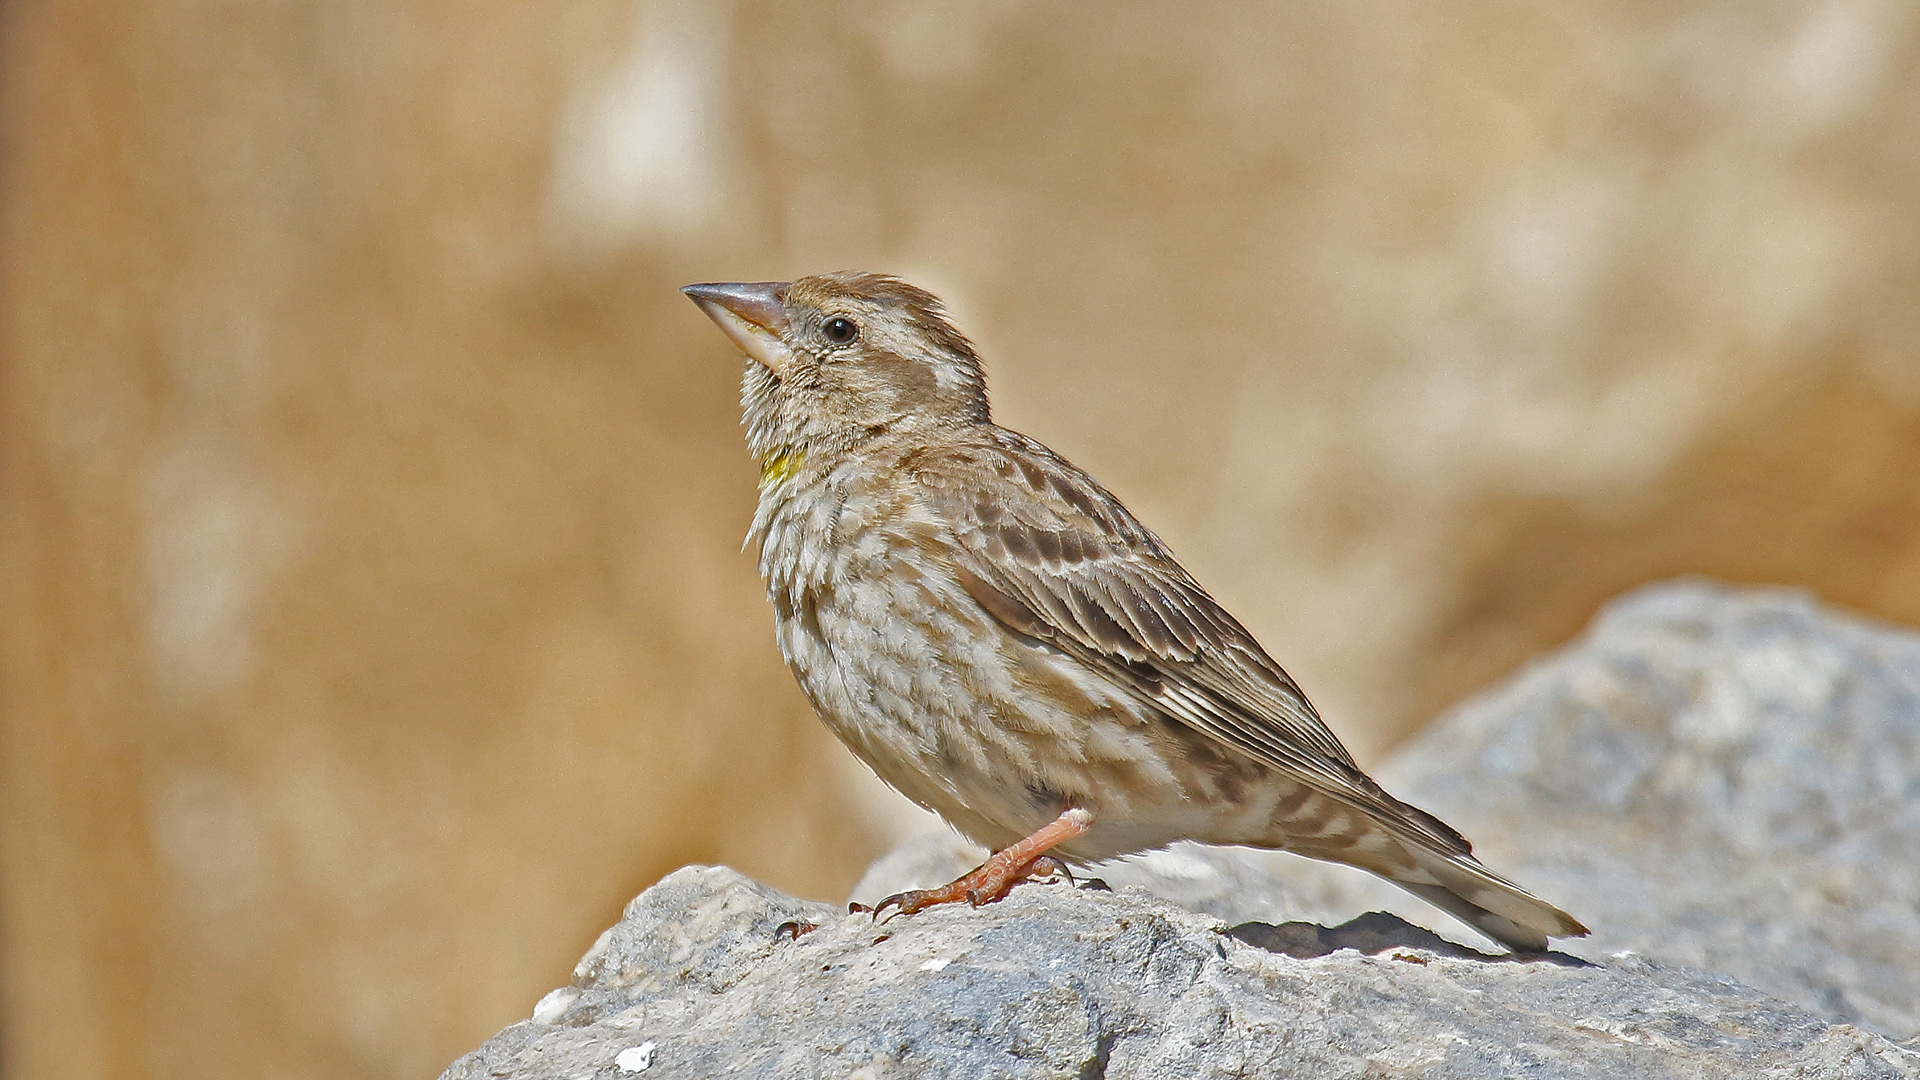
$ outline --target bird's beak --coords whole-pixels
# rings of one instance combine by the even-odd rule
[[[791,356],[784,339],[791,326],[783,301],[790,282],[759,282],[755,283],[709,283],[684,286],[681,291],[696,303],[747,355],[776,373],[783,369]]]

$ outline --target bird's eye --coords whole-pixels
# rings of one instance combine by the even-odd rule
[[[858,335],[859,327],[851,320],[844,317],[834,317],[826,320],[822,325],[822,333],[828,341],[836,345],[844,345],[853,342]]]

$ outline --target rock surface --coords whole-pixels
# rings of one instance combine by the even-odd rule
[[[1547,1077],[1920,1077],[1920,1041],[1895,1045],[1920,1027],[1920,636],[1825,612],[1801,595],[1686,583],[1645,590],[1610,607],[1585,638],[1437,724],[1376,773],[1394,792],[1439,814],[1473,837],[1487,862],[1584,918],[1597,932],[1554,958],[1521,962],[1480,955],[1389,914],[1351,916],[1377,906],[1474,941],[1472,933],[1371,877],[1286,856],[1188,846],[1098,869],[1119,891],[1033,884],[987,909],[941,908],[883,924],[784,896],[721,868],[685,868],[646,891],[535,1014],[453,1065],[446,1077],[880,1077],[1540,1076]],[[863,899],[950,876],[978,854],[938,836],[881,859],[854,893]],[[787,921],[819,925],[796,940],[777,931]]]
[[[1595,948],[1625,948],[1733,976],[1835,1020],[1861,1022],[1903,1039],[1920,1033],[1920,635],[1823,610],[1803,593],[1734,590],[1700,584],[1641,591],[1606,613],[1584,644],[1551,658],[1406,746],[1384,779],[1482,835],[1498,865],[1575,906],[1596,930]]]
[[[884,923],[784,897],[724,868],[689,867],[647,890],[579,967],[573,985],[543,999],[532,1020],[514,1025],[448,1071],[448,1080],[494,1077],[940,1077],[1181,1078],[1224,1076],[1622,1077],[1920,1077],[1920,1057],[1858,1028],[1835,1025],[1727,979],[1627,955],[1595,967],[1567,958],[1521,962],[1478,956],[1384,914],[1332,931],[1304,924],[1236,928],[1133,890],[1115,893],[1034,884],[989,908],[948,907]],[[794,941],[778,928],[790,919],[820,923]]]

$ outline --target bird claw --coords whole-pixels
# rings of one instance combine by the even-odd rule
[[[950,885],[940,889],[920,890],[909,890],[886,897],[868,911],[876,923],[890,920],[894,916],[905,914],[910,915],[940,903],[952,902],[964,897],[943,895],[954,887]],[[896,909],[889,914],[888,908]]]
[[[1050,855],[1043,855],[1033,861],[1021,876],[1021,880],[1032,880],[1039,877],[1052,877],[1063,879],[1071,888],[1078,885],[1076,877],[1064,862]]]
[[[799,920],[789,920],[776,927],[773,934],[774,941],[779,942],[783,936],[797,942],[801,936],[814,931],[818,929],[818,924]]]

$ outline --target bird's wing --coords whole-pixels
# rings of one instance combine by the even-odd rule
[[[1239,623],[1180,566],[1161,542],[1093,479],[1040,444],[1006,429],[992,429],[993,438],[947,448],[909,463],[925,505],[951,528],[955,570],[971,596],[1008,629],[1061,648],[1171,718],[1348,802],[1375,810],[1451,850],[1466,846],[1454,830],[1388,795],[1363,774],[1293,680]]]

